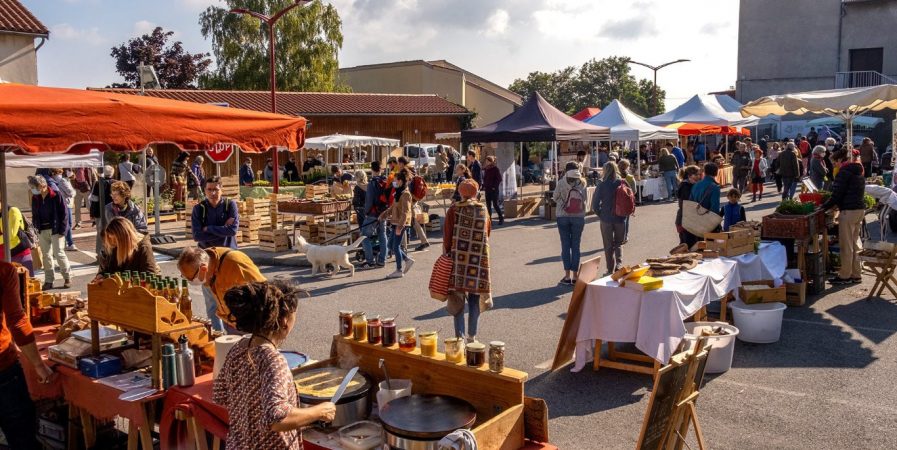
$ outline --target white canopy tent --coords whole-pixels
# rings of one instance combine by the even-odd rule
[[[334,148],[339,150],[338,164],[342,167],[343,153],[344,148],[353,148],[370,146],[379,147],[399,147],[400,141],[396,139],[353,135],[334,134],[332,135],[324,136],[306,139],[303,148],[324,151]]]
[[[92,150],[86,155],[59,153],[27,154],[23,155],[12,153],[6,155],[6,168],[52,168],[71,169],[84,167],[99,168],[103,168],[103,154],[98,150]]]
[[[625,141],[662,140],[678,140],[678,134],[677,130],[660,127],[649,123],[642,117],[632,111],[615,99],[598,114],[584,121],[585,123],[610,128],[610,140]]]
[[[881,85],[870,87],[813,91],[798,93],[763,97],[748,103],[741,110],[742,116],[764,116],[770,114],[782,115],[789,114],[801,115],[806,114],[822,114],[839,118],[845,122],[847,130],[847,142],[852,142],[852,129],[854,120],[859,116],[867,112],[889,109],[897,109],[897,85]]]
[[[735,106],[732,102],[738,103],[733,99],[719,99],[713,95],[698,94],[676,108],[663,114],[649,118],[647,122],[654,125],[663,126],[681,122],[720,126],[742,127],[755,126],[759,123],[760,118],[749,115],[744,116],[737,111],[727,111]]]

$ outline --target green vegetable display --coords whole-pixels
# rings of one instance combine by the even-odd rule
[[[790,199],[787,199],[782,201],[775,211],[785,215],[805,215],[813,213],[815,209],[815,204],[811,202],[807,202],[805,203]]]
[[[864,200],[865,208],[868,210],[874,208],[876,204],[876,200],[874,197],[867,193],[868,194],[864,194]]]

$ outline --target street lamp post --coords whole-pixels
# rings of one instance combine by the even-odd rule
[[[236,8],[229,11],[233,14],[245,14],[257,18],[268,26],[269,42],[270,74],[270,100],[272,113],[277,113],[276,98],[276,82],[275,59],[275,40],[274,27],[278,20],[288,12],[294,8],[310,2],[312,0],[294,0],[294,3],[275,13],[271,16],[269,16],[242,8]],[[279,165],[278,150],[276,146],[274,150],[273,163],[274,167],[273,174],[273,191],[275,194],[279,192]]]
[[[654,108],[654,115],[660,114],[659,110],[658,112],[659,106],[657,95],[657,74],[658,70],[673,64],[691,61],[687,59],[681,59],[669,62],[656,66],[651,65],[635,61],[628,59],[627,61],[628,63],[643,66],[650,69],[654,72],[653,96]]]

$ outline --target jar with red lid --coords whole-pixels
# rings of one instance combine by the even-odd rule
[[[380,344],[382,339],[382,331],[380,318],[378,315],[367,320],[367,337],[368,343],[373,344]]]

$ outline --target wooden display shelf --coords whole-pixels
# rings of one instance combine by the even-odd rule
[[[506,367],[501,373],[493,373],[488,370],[488,363],[481,368],[467,367],[465,363],[452,363],[445,360],[444,354],[438,353],[436,357],[423,357],[417,349],[408,353],[400,351],[397,345],[385,347],[342,337],[336,335],[331,348],[331,359],[300,370],[334,364],[350,355],[361,371],[374,378],[379,383],[383,378],[379,363],[381,358],[385,361],[393,379],[411,379],[413,394],[425,394],[447,395],[462,399],[473,405],[477,413],[477,418],[472,431],[480,448],[509,450],[522,448],[527,433],[526,427],[533,427],[532,433],[547,441],[548,435],[547,424],[537,418],[547,418],[547,408],[543,402],[535,401],[525,402],[524,384],[528,377],[527,373]],[[531,416],[528,421],[525,416]]]

